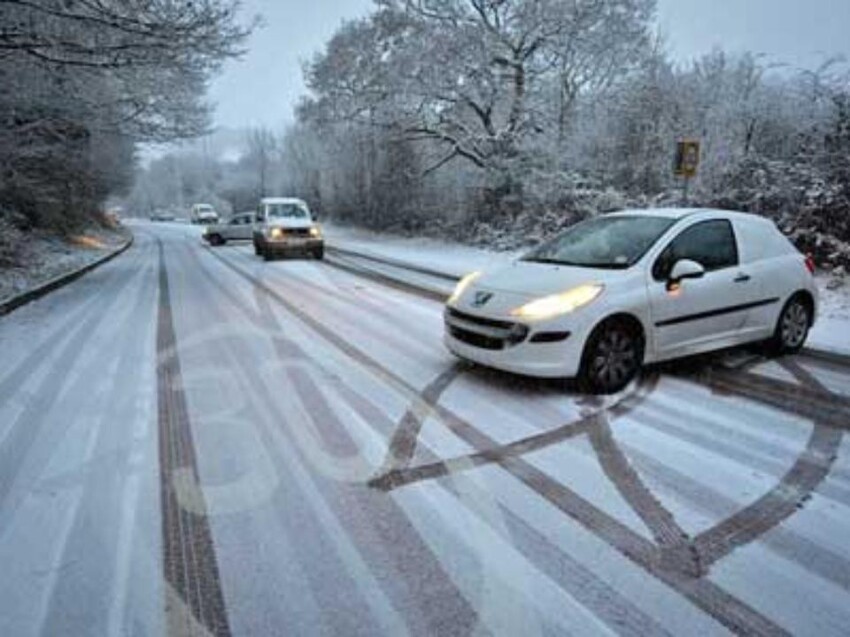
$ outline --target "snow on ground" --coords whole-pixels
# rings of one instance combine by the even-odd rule
[[[431,268],[460,276],[470,271],[494,268],[508,263],[519,256],[521,252],[497,252],[466,246],[461,244],[425,238],[409,238],[382,234],[360,229],[326,224],[324,228],[329,244],[336,243],[347,248]],[[850,355],[850,277],[844,277],[843,282],[824,275],[818,277],[821,299],[820,315],[808,341],[810,347]]]
[[[120,246],[127,238],[125,234],[101,228],[94,228],[66,239],[55,235],[37,232],[27,235],[3,225],[0,231],[0,302],[4,301],[66,273],[87,265]]]
[[[850,355],[850,278],[845,276],[842,280],[832,279],[835,283],[830,284],[831,279],[824,277],[820,278],[819,283],[821,298],[821,305],[819,318],[810,335],[809,342],[810,347],[832,351]]]
[[[367,252],[461,276],[471,271],[492,268],[506,264],[522,253],[516,252],[498,252],[485,250],[455,243],[426,238],[411,238],[382,234],[355,228],[323,224],[325,235],[329,244],[337,244],[352,250]]]

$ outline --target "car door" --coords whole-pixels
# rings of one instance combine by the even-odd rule
[[[241,240],[251,240],[253,229],[253,214],[243,214],[239,216],[239,224],[236,229],[237,238]]]
[[[656,354],[660,358],[691,354],[730,344],[746,324],[748,312],[757,292],[740,268],[738,243],[732,223],[724,217],[697,222],[683,230],[663,249],[652,265],[649,275],[649,293]],[[674,265],[683,258],[698,262],[706,271],[701,278],[670,282],[669,275]]]

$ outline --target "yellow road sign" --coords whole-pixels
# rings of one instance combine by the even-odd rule
[[[695,140],[682,140],[677,143],[677,149],[674,170],[676,176],[687,178],[693,178],[697,175],[700,159],[700,142]]]

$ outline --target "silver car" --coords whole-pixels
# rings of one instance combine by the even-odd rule
[[[223,223],[210,225],[206,227],[203,234],[203,238],[212,246],[220,246],[229,241],[251,240],[252,238],[255,220],[255,213],[253,212],[245,212],[234,215]]]

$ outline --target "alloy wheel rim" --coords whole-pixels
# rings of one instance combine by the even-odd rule
[[[793,348],[799,346],[804,341],[808,328],[808,314],[804,306],[800,302],[795,302],[788,307],[782,319],[782,339],[785,346]]]
[[[616,387],[627,381],[632,377],[637,366],[636,340],[626,332],[618,330],[608,330],[597,344],[593,359],[592,373],[595,380],[604,387]]]

